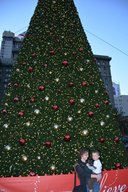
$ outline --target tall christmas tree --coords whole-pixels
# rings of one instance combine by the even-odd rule
[[[13,69],[12,78],[3,103],[0,121],[0,132],[1,136],[0,143],[0,176],[22,176],[36,173],[40,175],[49,174],[58,174],[72,172],[74,163],[78,157],[78,152],[80,148],[85,147],[92,149],[98,149],[101,151],[102,161],[105,169],[115,169],[127,166],[127,159],[124,151],[124,147],[120,140],[121,135],[115,113],[112,108],[101,78],[100,74],[82,26],[76,9],[73,0],[39,0],[37,7],[31,21],[20,53],[16,64]]]

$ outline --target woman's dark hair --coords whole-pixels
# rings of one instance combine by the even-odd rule
[[[89,153],[89,150],[84,148],[85,149],[80,149],[79,154],[80,158],[83,154],[88,153]]]

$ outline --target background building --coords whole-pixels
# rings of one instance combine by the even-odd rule
[[[117,109],[118,113],[122,115],[123,116],[128,116],[128,95],[119,95],[121,96],[116,96],[114,97],[115,101],[115,106]]]
[[[116,96],[120,96],[121,95],[120,86],[118,83],[113,82],[113,95]]]
[[[3,38],[1,46],[1,50],[0,67],[0,101],[4,96],[6,87],[9,82],[11,74],[12,67],[16,60],[19,52],[22,45],[23,39],[24,34],[25,36],[25,32],[21,34],[20,33],[20,37],[15,37],[15,34],[9,31],[5,31],[3,34]],[[107,56],[95,55],[94,55],[97,64],[101,73],[101,76],[104,82],[104,84],[108,92],[111,103],[113,106],[114,108],[114,104],[113,89],[111,75],[110,64],[111,58]]]

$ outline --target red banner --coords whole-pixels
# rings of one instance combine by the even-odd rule
[[[0,178],[0,192],[72,192],[73,185],[74,179],[74,174],[70,174],[66,175],[58,175],[46,176],[22,177]],[[100,186],[101,188],[100,192],[128,192],[128,169],[124,169],[122,170],[118,170],[104,171]]]

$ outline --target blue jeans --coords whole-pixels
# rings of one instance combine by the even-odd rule
[[[100,183],[96,181],[93,186],[93,192],[100,192]]]

